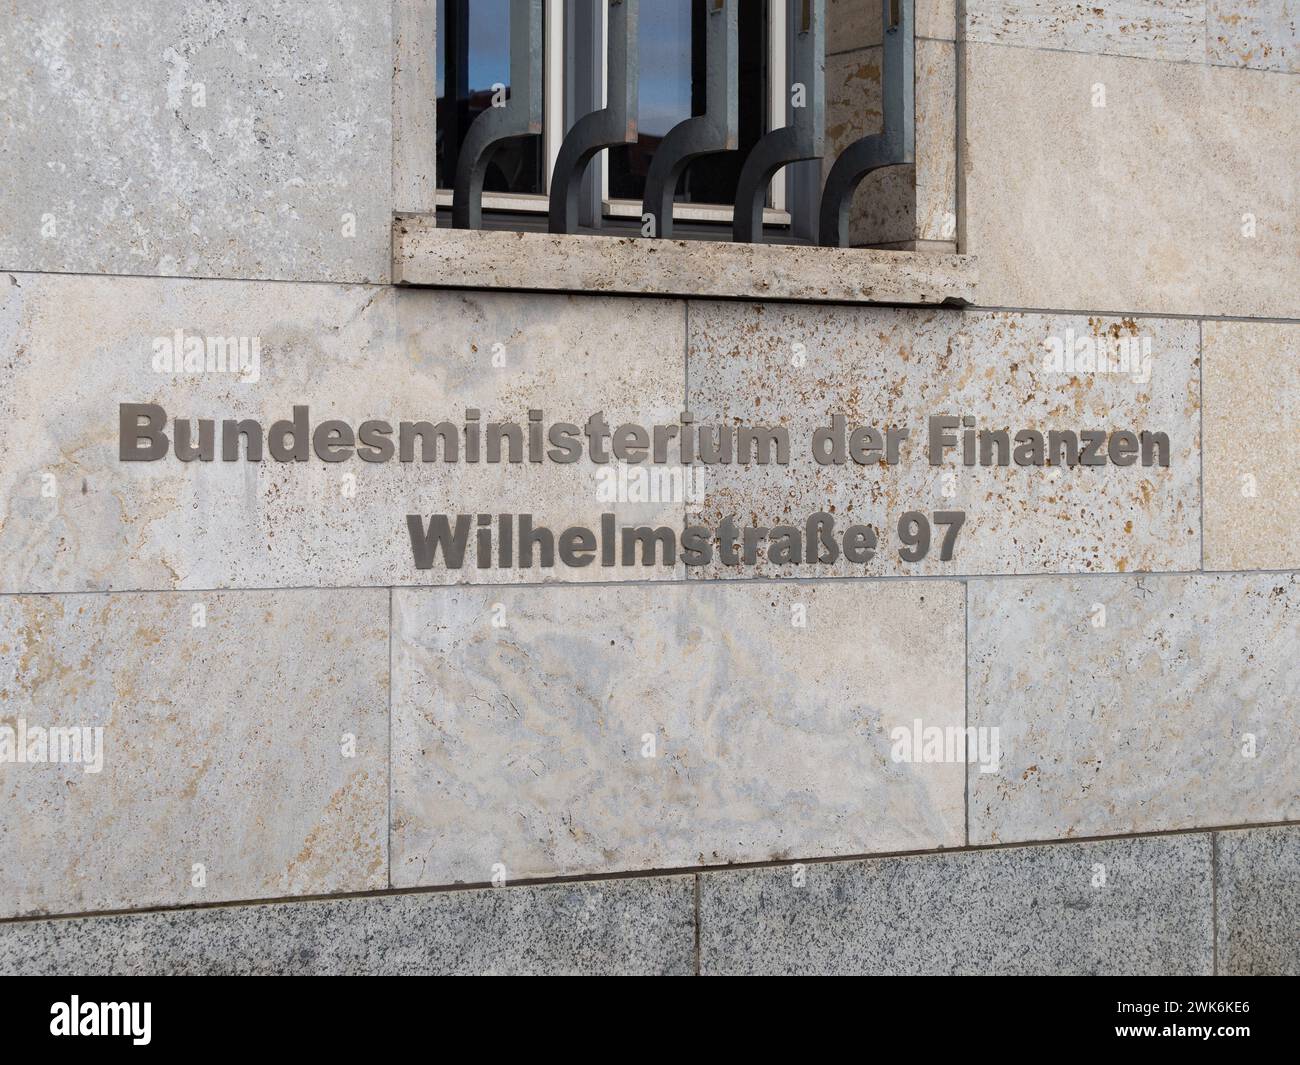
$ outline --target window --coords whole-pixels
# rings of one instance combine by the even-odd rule
[[[639,5],[638,142],[602,151],[589,167],[590,180],[599,182],[602,217],[640,221],[647,168],[658,143],[671,126],[704,110],[706,0],[657,0]],[[578,57],[605,56],[607,5],[586,0],[546,0],[543,17],[543,135],[514,138],[494,152],[484,184],[483,211],[545,216],[550,175],[563,134],[577,117],[604,104],[604,71],[580,71]],[[674,216],[684,222],[729,223],[741,166],[750,149],[764,133],[786,123],[786,3],[782,0],[742,3],[739,18],[739,150],[710,156],[684,169],[676,190]],[[450,207],[457,152],[470,122],[498,96],[509,98],[509,0],[438,0],[437,111],[438,207]],[[784,171],[771,180],[765,221],[776,226],[788,222]]]
[[[510,65],[508,0],[475,0],[472,6],[467,0],[439,0],[437,8],[439,43],[437,66],[437,170],[439,178],[455,174],[459,147],[471,122],[490,106],[497,93],[509,96]],[[493,154],[484,185],[485,192],[541,196],[546,192],[543,146],[536,137],[515,138]]]

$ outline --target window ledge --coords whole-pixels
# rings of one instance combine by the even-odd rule
[[[964,305],[972,301],[977,278],[974,258],[963,255],[691,240],[674,240],[439,228],[426,216],[399,216],[393,225],[394,277],[397,284],[462,288],[851,303],[922,305]]]

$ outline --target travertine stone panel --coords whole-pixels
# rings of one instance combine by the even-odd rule
[[[128,3],[88,3],[77,0],[13,0],[0,20],[0,184],[0,269],[18,270],[310,280],[387,281],[390,266],[393,40],[390,3],[367,0],[240,0],[215,5],[138,0]]]
[[[965,46],[965,123],[962,251],[976,256],[980,268],[979,303],[995,306],[1241,316],[1293,317],[1300,280],[1300,230],[1295,159],[1300,156],[1300,123],[1280,120],[1300,112],[1300,79],[1241,69],[972,44]]]
[[[964,646],[962,588],[946,581],[869,584],[611,586],[576,588],[398,590],[395,594],[392,843],[395,887],[486,881],[499,874],[523,878],[951,846],[963,842],[963,764],[893,760],[893,728],[963,726]]]
[[[938,253],[920,255],[891,250],[735,243],[727,241],[676,240],[500,231],[471,231],[436,227],[429,217],[402,217],[394,223],[395,271],[399,283],[461,288],[727,298],[757,298],[799,301],[934,305],[970,303],[975,288],[975,265],[971,257]]]
[[[1295,0],[1207,0],[1208,27],[1207,38],[1207,54],[1210,62],[1230,66],[1242,66],[1291,73],[1300,72],[1300,7]]]
[[[1295,431],[1300,422],[1300,325],[1207,321],[1203,323],[1204,392],[1205,564],[1208,569],[1236,570],[1300,568],[1300,486],[1295,473],[1300,464],[1300,439]]]
[[[969,773],[971,843],[992,843],[1196,828],[1300,818],[1300,722],[1294,710],[1300,698],[1300,582],[1287,574],[1085,579],[1049,578],[969,583],[969,724],[998,730],[1003,757],[997,773]]]
[[[1300,840],[1300,825],[1216,833],[1216,863],[1218,954],[1219,972],[1224,975],[1300,975]]]
[[[217,908],[69,920],[0,924],[0,974],[249,975],[637,974],[690,975],[694,970],[694,877],[660,877],[639,879]]]
[[[79,912],[376,889],[387,886],[388,594],[383,590],[303,591],[0,597],[0,745],[13,748],[0,763],[0,917]],[[78,729],[76,739],[42,749],[36,729]],[[23,763],[12,759],[17,747],[27,752]]]
[[[733,513],[739,525],[799,524],[816,511],[831,512],[842,529],[850,523],[872,524],[882,547],[869,563],[804,566],[713,567],[688,573],[728,576],[1000,573],[1195,569],[1200,559],[1197,324],[1189,321],[859,308],[828,310],[785,304],[691,303],[688,404],[700,425],[743,423],[788,428],[790,464],[708,466],[701,518],[714,525]],[[938,415],[975,416],[977,429],[1145,430],[1168,433],[1170,465],[1159,466],[963,466],[959,451],[946,452],[943,466],[928,464],[927,420]],[[818,464],[812,455],[811,437],[835,415],[845,416],[848,425],[910,430],[896,465]],[[937,525],[932,549],[921,562],[902,562],[896,530],[904,512],[965,511],[952,561],[942,562]],[[1062,371],[1052,365],[1051,338],[1064,345],[1092,338],[1133,341],[1130,372]]]
[[[827,53],[830,55],[881,44],[883,26],[880,0],[827,0]],[[956,20],[956,0],[915,0],[915,37],[950,41],[955,40]]]
[[[1206,46],[1206,0],[1097,0],[1086,5],[1069,0],[965,0],[965,34],[968,41],[1014,45],[1022,47],[1100,53],[1196,63],[1204,62]]]
[[[432,213],[435,209],[436,131],[437,82],[436,69],[438,46],[436,19],[439,0],[395,0],[393,7],[394,57],[393,86],[393,211],[405,213]]]
[[[915,12],[916,16],[916,36],[925,39],[956,40],[956,0],[916,0]]]
[[[671,421],[680,414],[684,368],[684,308],[674,302],[383,289],[311,284],[37,276],[0,274],[0,349],[12,353],[0,370],[0,591],[56,591],[223,587],[337,586],[610,578],[608,569],[477,569],[472,549],[462,568],[416,570],[406,523],[407,514],[528,513],[557,532],[575,523],[595,526],[606,509],[625,521],[681,522],[682,504],[602,503],[596,464],[361,461],[322,462],[312,449],[306,462],[193,461],[121,462],[118,456],[118,404],[158,402],[171,417],[206,418],[221,419],[257,418],[265,430],[307,404],[312,425],[340,418],[355,430],[368,419],[463,423],[467,409],[479,409],[482,421],[527,422],[529,409],[580,424],[600,410],[614,423]],[[155,339],[171,340],[178,329],[186,338],[235,337],[260,345],[256,373],[154,371]]]
[[[855,192],[850,218],[850,234],[853,244],[886,244],[918,240],[955,242],[956,236],[956,46],[949,41],[917,40],[915,58],[916,164],[886,168],[866,177]],[[828,57],[827,63],[827,150],[824,168],[827,172],[840,152],[854,140],[882,129],[882,52],[879,46]]]
[[[1108,974],[1210,974],[1212,967],[1211,843],[1208,834],[894,858],[703,874],[700,878],[700,961],[703,974],[1001,974],[1005,975]]]

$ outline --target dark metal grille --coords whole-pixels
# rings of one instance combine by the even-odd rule
[[[819,200],[800,208],[806,216],[794,219],[797,230],[824,246],[845,246],[848,242],[848,216],[853,194],[865,177],[877,169],[914,163],[914,0],[887,0],[883,5],[883,130],[850,143],[833,162]],[[646,237],[666,238],[674,236],[673,202],[680,175],[694,159],[738,149],[738,40],[739,0],[705,0],[705,109],[670,128],[656,147],[646,177],[641,230]],[[787,0],[791,42],[788,60],[790,82],[802,87],[801,105],[792,107],[789,123],[758,138],[744,157],[736,187],[732,232],[735,242],[761,242],[764,203],[771,178],[789,164],[825,158],[825,0]],[[638,140],[638,0],[607,0],[606,106],[579,116],[561,142],[551,178],[548,225],[552,233],[575,233],[591,211],[583,180],[589,163],[601,150],[634,143]],[[542,133],[542,0],[510,0],[510,95],[503,105],[486,109],[472,120],[456,155],[452,224],[458,228],[480,229],[484,177],[492,155],[508,140]]]

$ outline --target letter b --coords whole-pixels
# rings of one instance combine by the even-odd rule
[[[124,461],[153,461],[163,458],[167,453],[169,444],[168,439],[162,431],[166,424],[166,414],[161,406],[154,404],[132,404],[124,403],[119,405],[119,460]],[[141,419],[146,419],[145,424],[141,425]]]

